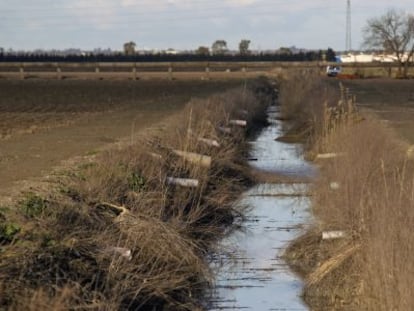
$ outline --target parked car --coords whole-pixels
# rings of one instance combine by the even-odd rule
[[[342,70],[340,66],[335,66],[329,65],[331,66],[327,66],[326,72],[327,76],[331,77],[335,77],[339,74],[340,74]]]

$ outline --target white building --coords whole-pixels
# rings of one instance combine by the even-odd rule
[[[395,62],[397,61],[397,57],[393,54],[366,54],[362,53],[356,54],[351,53],[347,54],[341,55],[339,57],[341,63],[366,63],[373,62],[390,63]],[[403,61],[407,60],[408,56],[407,52],[402,58]]]
[[[397,57],[393,55],[381,54],[374,56],[374,61],[385,63],[391,63],[397,61]]]
[[[165,53],[165,54],[170,55],[177,55],[178,53],[178,51],[174,49],[170,48],[166,50]]]
[[[359,53],[361,54],[356,54],[348,53],[350,54],[341,55],[340,57],[340,61],[344,63],[356,63],[354,62],[366,63],[373,62],[374,60],[374,55],[372,54],[367,54]]]

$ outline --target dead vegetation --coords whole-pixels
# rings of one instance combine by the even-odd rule
[[[286,90],[282,84],[281,91],[285,99],[281,104],[289,106],[289,93],[294,92],[296,96],[302,97],[302,105],[309,106],[309,97],[318,107],[298,119],[297,129],[305,123],[310,127],[308,137],[308,157],[315,160],[320,167],[320,174],[312,187],[312,208],[317,220],[311,230],[291,244],[285,255],[288,260],[306,280],[304,299],[316,310],[412,310],[414,293],[411,284],[414,274],[414,265],[411,260],[414,255],[414,235],[411,229],[414,221],[414,164],[407,156],[408,145],[399,139],[392,130],[370,115],[358,113],[355,104],[355,98],[343,88],[334,90],[341,96],[331,97],[333,89],[326,91],[318,86],[324,85],[320,80],[310,93],[305,89],[294,88],[291,84]],[[340,230],[346,233],[344,238],[326,240],[322,240],[322,231]],[[322,154],[330,157],[317,157]]]
[[[274,89],[263,80],[250,82],[244,87],[202,100],[192,100],[178,119],[143,133],[138,142],[118,150],[108,150],[98,155],[94,162],[80,167],[61,180],[60,193],[51,193],[44,197],[39,194],[28,194],[19,208],[9,207],[13,212],[2,214],[4,224],[16,224],[16,229],[5,238],[0,238],[0,309],[21,310],[196,310],[200,305],[200,299],[212,283],[206,255],[214,248],[215,242],[224,234],[235,218],[244,214],[232,204],[235,197],[253,181],[246,168],[246,135],[265,122],[265,108],[272,100]],[[197,181],[196,187],[174,182],[174,178]],[[247,120],[247,128],[232,124],[233,119]]]

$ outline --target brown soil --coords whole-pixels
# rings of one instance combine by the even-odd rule
[[[358,104],[362,110],[375,113],[379,119],[384,120],[388,125],[397,130],[398,134],[405,140],[414,145],[414,80],[377,79],[366,79],[364,80],[352,80],[342,81],[345,87],[349,88],[351,93],[356,95]]]
[[[28,80],[24,81],[0,80],[0,202],[22,189],[29,179],[35,179],[49,173],[53,167],[61,165],[62,161],[78,156],[92,155],[105,146],[126,139],[133,139],[136,132],[148,127],[181,110],[191,97],[202,97],[228,88],[241,83],[240,81],[227,82],[189,81],[85,81],[78,80],[66,81]]]

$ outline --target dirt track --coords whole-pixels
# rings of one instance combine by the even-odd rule
[[[50,81],[34,80],[32,81],[0,81],[0,127],[2,135],[0,135],[0,197],[10,196],[28,185],[27,180],[34,180],[50,172],[52,168],[61,165],[62,161],[78,156],[91,155],[101,148],[109,144],[118,142],[122,138],[129,138],[139,131],[156,123],[182,109],[191,97],[199,97],[228,88],[240,82],[219,83],[194,81],[190,82],[80,81]]]

